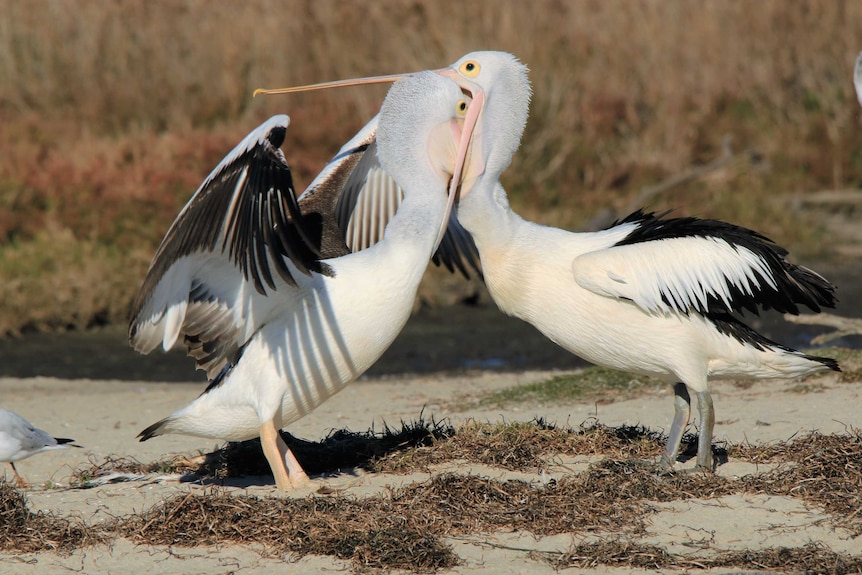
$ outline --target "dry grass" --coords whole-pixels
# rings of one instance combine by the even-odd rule
[[[455,435],[455,429],[445,422],[427,421],[421,413],[416,421],[402,422],[400,429],[387,426],[381,431],[354,432],[346,429],[334,431],[319,442],[307,441],[293,436],[282,430],[280,434],[306,471],[313,474],[331,473],[344,469],[361,468],[375,470],[378,460],[394,457],[399,453],[432,446]],[[259,438],[239,443],[230,443],[220,450],[207,455],[203,464],[195,470],[196,474],[221,478],[247,475],[266,475],[272,472],[263,454]]]
[[[173,217],[205,174],[252,126],[273,113],[288,111],[294,119],[285,148],[301,185],[380,106],[382,87],[282,98],[250,98],[252,88],[440,66],[476,48],[511,50],[530,66],[534,90],[531,117],[521,150],[504,180],[517,208],[530,218],[566,226],[583,226],[600,210],[624,211],[644,187],[719,156],[727,137],[738,156],[724,168],[671,189],[653,207],[680,207],[680,213],[722,217],[757,228],[807,257],[822,253],[823,229],[773,201],[776,194],[858,186],[862,180],[862,137],[850,74],[862,33],[862,4],[829,0],[695,3],[643,0],[638,3],[542,0],[539,5],[512,0],[465,5],[448,1],[394,0],[368,5],[325,0],[255,0],[242,4],[168,0],[103,2],[38,0],[34,3],[0,2],[0,149],[0,279],[4,300],[17,300],[0,322],[0,333],[125,321],[126,309],[150,257]],[[97,294],[80,293],[81,278],[101,277]],[[70,304],[53,306],[40,290],[43,274],[57,299]],[[20,253],[32,253],[33,265],[20,273]]]
[[[171,497],[147,510],[91,526],[29,511],[23,496],[10,486],[0,483],[0,540],[4,551],[29,552],[48,550],[65,552],[120,536],[145,545],[186,547],[240,544],[259,550],[262,554],[290,559],[310,554],[328,555],[350,561],[354,571],[401,569],[413,572],[432,572],[457,565],[460,560],[445,539],[518,530],[540,536],[567,533],[593,537],[563,552],[530,554],[534,559],[546,561],[559,568],[609,566],[656,569],[732,568],[853,574],[862,569],[862,556],[843,555],[815,542],[798,548],[777,547],[733,552],[707,545],[693,553],[675,555],[660,547],[638,543],[637,538],[647,532],[647,518],[657,510],[653,503],[690,499],[708,500],[741,493],[798,497],[811,507],[822,507],[835,525],[862,535],[861,431],[826,436],[813,434],[770,446],[730,446],[730,456],[754,462],[779,464],[771,470],[738,478],[698,473],[661,474],[637,459],[655,454],[665,438],[644,428],[591,425],[564,431],[538,421],[512,425],[510,431],[471,423],[454,432],[437,423],[404,424],[401,431],[359,434],[343,430],[317,444],[304,444],[307,457],[318,448],[323,458],[340,467],[333,454],[347,452],[333,446],[333,436],[367,453],[374,451],[383,455],[366,459],[364,465],[391,460],[392,438],[402,432],[414,438],[426,435],[406,451],[441,451],[442,457],[410,460],[414,470],[447,458],[510,467],[511,459],[487,456],[506,442],[535,443],[531,453],[589,454],[599,458],[584,471],[543,482],[493,479],[461,473],[441,473],[425,481],[359,498],[339,494],[301,498],[262,498],[212,487]],[[235,471],[239,461],[225,462],[238,452],[221,453],[222,464]],[[115,460],[120,469],[136,469],[137,462]],[[447,435],[434,439],[420,431],[446,430]],[[536,466],[536,454],[523,459],[524,465]],[[151,470],[165,466],[159,462],[145,467]],[[406,464],[402,459],[396,469],[403,471]]]
[[[542,420],[535,420],[527,423],[495,423],[469,422],[460,427],[452,437],[428,447],[393,453],[376,461],[371,469],[376,472],[409,473],[418,469],[428,470],[430,466],[456,460],[466,460],[506,469],[532,472],[547,468],[549,456],[556,454],[573,456],[582,455],[613,454],[617,457],[646,458],[656,456],[661,452],[662,435],[637,426],[623,426],[612,428],[597,424],[585,425],[578,429],[559,428]]]
[[[42,551],[51,551],[66,553],[78,548],[105,542],[107,539],[102,530],[85,525],[83,521],[79,521],[56,517],[50,513],[29,511],[25,495],[9,484],[0,481],[0,550],[30,553]]]
[[[823,508],[835,517],[838,524],[850,530],[857,537],[862,535],[862,430],[850,428],[846,435],[825,435],[814,433],[796,439],[791,442],[767,446],[739,448],[739,456],[757,462],[781,462],[785,464],[766,474],[745,478],[746,490],[773,495],[783,495],[802,498],[808,503]],[[732,448],[731,457],[736,454],[737,448]]]
[[[597,567],[601,565],[639,568],[644,569],[685,569],[738,568],[750,573],[752,569],[776,572],[827,573],[834,575],[857,574],[862,570],[862,558],[835,552],[821,545],[810,543],[800,548],[771,548],[755,551],[723,551],[706,558],[690,558],[674,556],[659,547],[639,544],[617,539],[606,541],[576,545],[564,553],[531,553],[534,557],[546,561],[558,569],[574,567],[584,569]]]
[[[217,491],[211,491],[203,497],[191,494],[170,499],[142,514],[125,518],[118,523],[118,532],[133,541],[154,545],[176,545],[188,547],[229,543],[240,543],[263,546],[267,552],[297,557],[309,554],[331,555],[343,559],[351,559],[356,568],[398,568],[421,572],[427,572],[455,565],[458,558],[439,539],[413,523],[414,516],[397,512],[381,498],[355,500],[339,497],[292,500],[264,499],[248,496],[233,496]]]

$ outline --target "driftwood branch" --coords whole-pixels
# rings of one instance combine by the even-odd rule
[[[862,335],[862,318],[852,318],[823,313],[818,314],[807,314],[797,315],[785,314],[783,318],[792,323],[810,325],[819,325],[837,328],[836,331],[818,335],[812,340],[812,344],[818,345],[827,343],[845,336],[852,335]]]

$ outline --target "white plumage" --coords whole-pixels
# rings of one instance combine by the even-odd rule
[[[510,209],[506,193],[498,181],[518,147],[526,123],[531,92],[526,69],[513,55],[500,52],[474,52],[437,73],[451,78],[476,100],[483,102],[470,153],[470,168],[464,174],[456,214],[449,226],[468,231],[475,243],[461,242],[463,254],[472,255],[477,248],[488,290],[502,311],[531,323],[555,343],[593,363],[675,382],[675,414],[662,464],[673,466],[690,412],[690,390],[696,393],[700,415],[700,430],[697,466],[712,469],[711,442],[715,415],[707,383],[711,377],[797,377],[828,369],[839,370],[835,360],[807,355],[767,340],[740,321],[738,312],[773,308],[781,312],[798,313],[798,303],[814,310],[835,305],[834,286],[814,272],[785,260],[786,251],[756,232],[723,222],[690,218],[666,218],[638,211],[606,230],[594,233],[573,233],[524,221]],[[402,75],[314,84],[312,89],[385,81]],[[857,87],[862,71],[857,63]],[[309,89],[305,87],[275,92]]]
[[[445,74],[456,79],[465,91],[482,90],[486,101],[476,131],[486,169],[456,207],[457,218],[476,242],[486,283],[495,302],[506,313],[529,322],[557,344],[593,363],[675,382],[675,415],[662,463],[670,467],[677,458],[680,440],[689,418],[690,390],[696,394],[700,413],[697,467],[712,469],[711,442],[715,414],[707,383],[710,378],[743,377],[798,377],[839,366],[833,359],[810,356],[770,341],[743,324],[735,312],[763,308],[798,314],[798,303],[819,312],[820,306],[835,306],[834,286],[817,274],[785,260],[786,251],[755,232],[722,222],[692,218],[666,218],[638,211],[603,232],[573,233],[525,221],[511,210],[498,178],[517,149],[527,116],[530,92],[526,68],[508,53],[480,52],[466,55]]]
[[[155,257],[136,303],[130,333],[133,346],[143,353],[181,341],[213,379],[206,391],[192,403],[140,433],[142,441],[168,432],[239,441],[259,436],[280,490],[306,482],[307,477],[277,431],[306,414],[368,369],[390,345],[409,317],[420,280],[449,218],[446,183],[458,186],[460,157],[465,154],[472,130],[466,99],[455,83],[430,73],[409,78],[392,87],[381,110],[376,144],[380,163],[403,191],[403,198],[386,225],[382,240],[356,253],[344,244],[344,230],[334,208],[343,192],[328,184],[315,185],[302,205],[296,201],[288,167],[280,150],[289,119],[277,115],[247,136],[203,183],[173,224]],[[355,162],[345,171],[338,162],[326,170],[327,178],[356,177]]]
[[[19,486],[25,486],[26,482],[18,473],[14,463],[40,453],[51,450],[64,449],[70,446],[80,447],[73,444],[74,439],[56,438],[44,431],[35,427],[29,422],[17,413],[0,408],[0,462],[8,462],[11,466],[17,482]]]

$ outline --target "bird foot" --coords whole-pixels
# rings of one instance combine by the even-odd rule
[[[315,481],[309,478],[308,475],[303,472],[300,476],[292,472],[289,476],[290,485],[292,489],[297,489],[311,487],[315,485]]]

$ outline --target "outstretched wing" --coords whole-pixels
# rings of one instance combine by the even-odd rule
[[[623,220],[619,225],[633,226],[626,236],[609,247],[578,256],[573,262],[574,277],[579,285],[600,295],[628,299],[649,313],[689,313],[718,314],[748,310],[756,314],[761,309],[774,309],[783,313],[799,313],[798,304],[804,305],[815,311],[835,305],[834,286],[815,272],[787,261],[785,250],[757,232],[720,221],[691,218],[664,218],[638,211]]]
[[[187,347],[204,368],[218,354],[225,355],[241,346],[250,327],[246,320],[253,301],[262,299],[278,289],[297,284],[295,274],[331,273],[330,269],[320,262],[320,227],[318,219],[302,216],[296,197],[290,170],[280,149],[289,121],[288,116],[280,115],[270,119],[253,131],[229,153],[203,182],[173,223],[158,249],[134,304],[129,336],[134,347],[145,354],[161,342],[165,349],[172,347],[181,334],[185,334]]]
[[[345,248],[351,252],[359,251],[374,245],[383,238],[385,227],[395,215],[403,198],[403,191],[380,164],[375,140],[377,121],[376,115],[356,136],[346,143],[302,195],[299,200],[303,213],[308,213],[307,205],[313,203],[318,209],[331,211],[337,224]],[[469,233],[462,227],[453,212],[446,234],[432,260],[436,265],[443,265],[450,271],[459,270],[465,277],[470,278],[470,269],[481,276],[478,251]],[[332,193],[333,188],[338,188],[338,193]]]

